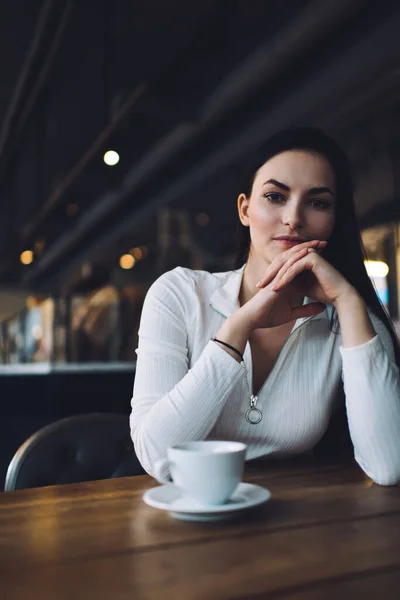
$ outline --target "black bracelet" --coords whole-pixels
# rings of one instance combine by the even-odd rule
[[[231,345],[214,337],[212,340],[213,341],[223,345],[230,349],[239,355],[242,363],[244,360],[243,354],[241,352]]]

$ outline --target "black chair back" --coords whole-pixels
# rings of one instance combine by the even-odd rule
[[[135,454],[129,428],[129,418],[125,415],[101,413],[92,413],[65,418],[44,427],[31,436],[18,450],[11,461],[7,471],[5,491],[118,477],[137,475],[145,473]]]

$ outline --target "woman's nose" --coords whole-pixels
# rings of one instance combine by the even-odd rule
[[[284,212],[282,216],[282,220],[283,224],[290,227],[290,229],[294,230],[302,227],[302,221],[303,223],[301,207],[297,205],[286,206]]]

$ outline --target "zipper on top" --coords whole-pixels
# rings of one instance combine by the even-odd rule
[[[250,342],[247,342],[246,347],[249,346],[249,358],[250,368],[245,367],[250,381],[249,390],[251,398],[258,400],[259,397],[271,376],[276,369],[279,361],[289,341],[293,334],[300,330],[304,325],[313,319],[317,315],[314,315],[306,320],[297,327],[293,327],[289,335],[278,354],[275,362],[269,374],[265,380],[257,394],[254,393],[253,385],[252,362],[252,358]]]

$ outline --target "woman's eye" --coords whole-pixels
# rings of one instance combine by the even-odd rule
[[[282,195],[278,193],[274,193],[270,192],[266,194],[265,195],[265,196],[269,201],[273,203],[277,203],[283,201],[284,199]]]
[[[314,207],[321,210],[325,210],[329,208],[330,208],[331,204],[328,200],[318,199],[319,198],[315,198],[310,200],[310,204]]]

